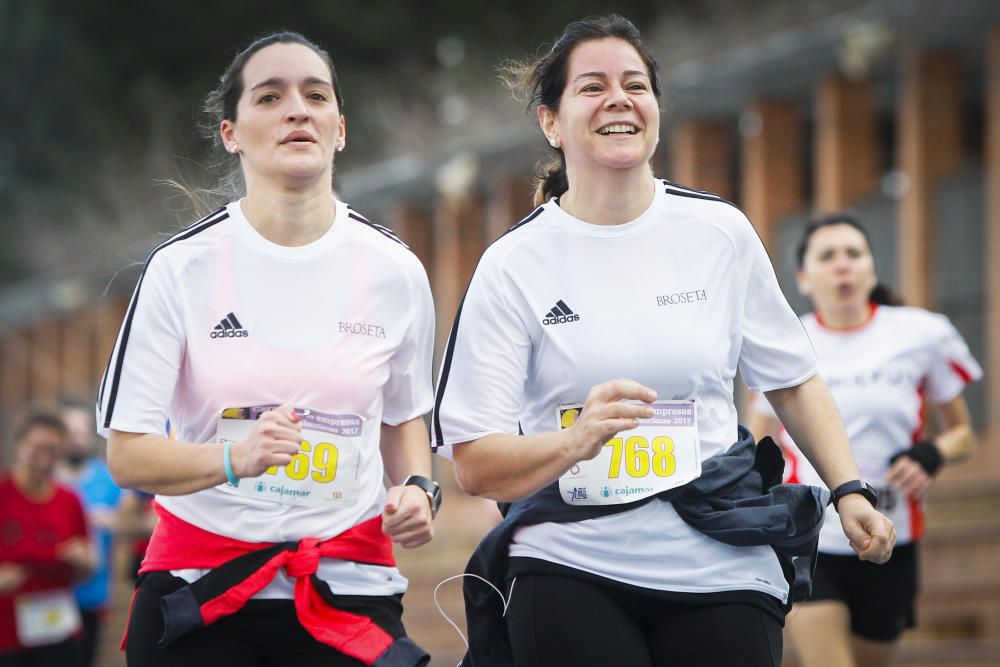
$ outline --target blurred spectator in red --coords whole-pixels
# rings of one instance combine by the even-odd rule
[[[75,490],[84,507],[96,560],[92,577],[75,585],[74,593],[82,615],[83,627],[83,667],[92,667],[95,663],[96,654],[100,639],[102,622],[106,615],[111,593],[111,577],[114,534],[118,521],[118,508],[122,493],[112,479],[103,453],[99,449],[93,407],[76,401],[64,400],[61,407],[61,416],[66,427],[66,450],[56,470],[56,480]]]
[[[58,416],[35,412],[16,429],[14,460],[10,473],[0,478],[0,667],[73,667],[80,663],[82,621],[72,588],[72,583],[89,577],[94,567],[94,557],[89,544],[86,521],[81,503],[73,492],[53,481],[53,472],[65,446],[66,428]]]

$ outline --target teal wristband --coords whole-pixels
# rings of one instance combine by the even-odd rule
[[[224,468],[228,481],[227,483],[231,486],[238,486],[239,482],[234,473],[231,462],[230,443],[229,441],[224,441]]]

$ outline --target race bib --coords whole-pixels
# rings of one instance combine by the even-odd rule
[[[607,505],[634,502],[690,482],[701,474],[701,465],[695,401],[660,401],[650,405],[655,413],[653,417],[640,420],[637,428],[620,433],[605,444],[600,454],[593,459],[579,462],[558,479],[563,501],[571,505]],[[583,409],[581,405],[565,405],[558,409],[558,427],[563,430],[573,425]]]
[[[273,466],[257,477],[240,479],[235,487],[228,484],[219,487],[231,493],[291,505],[351,507],[358,501],[364,448],[378,448],[378,432],[361,417],[355,414],[331,414],[296,407],[295,411],[301,418],[301,448],[288,465],[281,467]],[[233,443],[246,439],[252,431],[253,423],[261,414],[279,406],[255,406],[224,409],[220,416],[216,438],[220,441]]]
[[[54,644],[69,638],[81,628],[82,621],[76,601],[70,590],[50,591],[20,595],[15,598],[15,611],[17,636],[23,647],[34,647]]]

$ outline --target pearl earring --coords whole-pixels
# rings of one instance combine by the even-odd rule
[[[554,148],[558,148],[559,146],[559,141],[555,138],[550,137],[549,140],[550,145]]]
[[[229,151],[233,154],[238,154],[239,152],[239,148],[238,144],[234,143]]]

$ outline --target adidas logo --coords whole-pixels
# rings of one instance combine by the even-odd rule
[[[218,323],[210,333],[210,338],[225,338],[248,337],[248,330],[244,329],[232,311]]]
[[[543,325],[551,325],[579,321],[580,315],[576,314],[560,299],[556,304],[549,312],[542,321]]]

